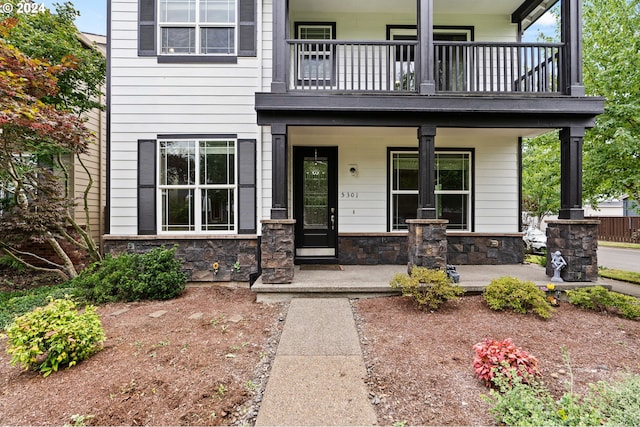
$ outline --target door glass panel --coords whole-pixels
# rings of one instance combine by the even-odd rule
[[[304,199],[303,219],[304,229],[328,229],[328,161],[327,157],[305,157],[304,162],[303,195]]]

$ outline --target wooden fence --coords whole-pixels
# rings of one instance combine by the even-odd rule
[[[636,216],[636,217],[627,216],[625,217],[589,217],[589,219],[597,219],[601,221],[599,228],[599,240],[604,241],[621,242],[636,243],[640,243],[640,217]]]

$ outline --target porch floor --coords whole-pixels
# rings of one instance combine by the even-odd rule
[[[260,276],[251,288],[257,295],[257,302],[275,302],[284,301],[298,297],[334,297],[363,298],[381,296],[398,295],[400,292],[391,288],[389,284],[394,274],[407,272],[406,266],[398,265],[342,265],[343,270],[330,271],[326,270],[300,270],[300,266],[295,266],[293,282],[288,284],[263,284]],[[547,276],[543,267],[531,264],[517,264],[513,265],[457,265],[456,269],[460,276],[460,284],[469,293],[479,293],[495,278],[510,276],[533,282],[540,287],[549,283],[551,278]],[[557,289],[573,288],[583,286],[594,286],[595,282],[567,282],[555,284]]]

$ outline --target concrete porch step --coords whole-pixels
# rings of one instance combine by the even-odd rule
[[[343,265],[341,270],[330,271],[324,270],[300,270],[299,266],[295,266],[293,282],[288,284],[266,284],[262,282],[262,277],[258,278],[251,288],[256,294],[257,302],[279,302],[301,297],[310,298],[329,298],[333,297],[352,298],[365,298],[383,296],[400,295],[399,291],[391,288],[389,284],[395,273],[406,273],[406,266],[396,265],[376,265],[372,266],[356,265]],[[479,293],[494,279],[507,276],[516,277],[523,280],[532,281],[540,287],[550,283],[550,278],[546,276],[544,268],[536,265],[524,264],[516,265],[466,265],[456,266],[460,279],[459,285],[465,288],[466,294]],[[598,284],[593,282],[568,282],[560,284],[556,283],[556,289],[570,289],[582,286],[592,286]]]
[[[366,298],[386,296],[400,295],[400,292],[391,288],[387,283],[386,285],[355,283],[346,284],[342,283],[338,284],[328,282],[326,283],[299,283],[295,282],[290,284],[263,284],[259,278],[251,288],[256,294],[257,302],[264,303],[270,303],[287,301],[293,298]]]

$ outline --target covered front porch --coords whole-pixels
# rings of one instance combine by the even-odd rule
[[[272,127],[273,180],[271,218],[262,221],[262,283],[291,283],[297,264],[372,265],[412,265],[443,268],[448,264],[465,265],[513,265],[523,263],[524,253],[520,224],[520,165],[521,138],[546,132],[546,128],[510,127],[495,128],[403,126],[338,126],[291,125],[283,127]],[[580,175],[582,129],[565,128],[557,145],[563,152],[562,228],[557,237],[563,253],[576,243],[581,248],[572,264],[578,271],[569,275],[573,281],[591,280],[598,275],[593,227],[582,223]],[[572,233],[567,243],[566,231]]]

